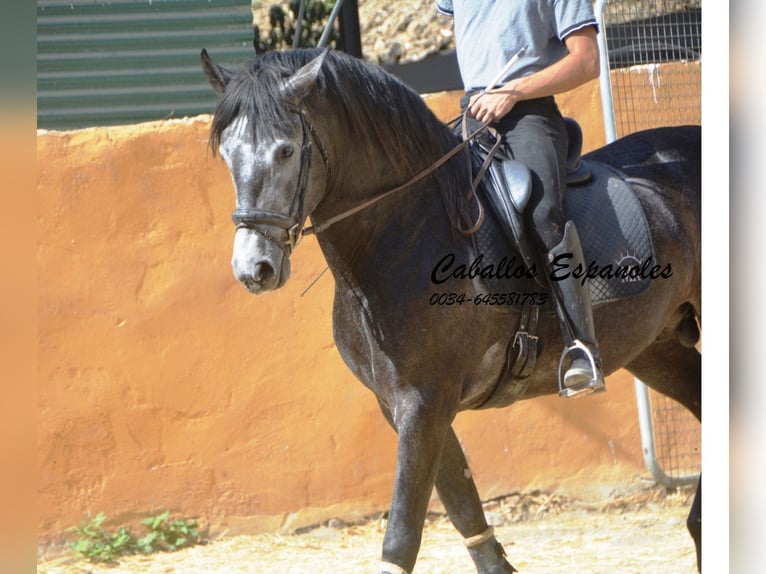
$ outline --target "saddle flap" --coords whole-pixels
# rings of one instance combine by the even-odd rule
[[[531,174],[527,166],[520,162],[510,159],[502,152],[498,151],[493,158],[481,184],[480,189],[498,219],[507,238],[521,257],[527,267],[531,268],[536,263],[536,254],[525,226],[523,214],[531,194]],[[481,166],[488,153],[480,143],[470,145],[475,166]]]
[[[500,203],[499,207],[505,210],[515,209],[519,214],[523,214],[530,198],[531,192],[531,174],[529,168],[524,164],[509,157],[502,148],[494,153],[485,177],[489,179],[488,186],[492,195],[499,195],[494,200]],[[474,167],[481,166],[486,159],[490,152],[483,142],[477,141],[471,145],[471,150],[474,160]],[[507,203],[506,198],[510,198],[511,206]]]

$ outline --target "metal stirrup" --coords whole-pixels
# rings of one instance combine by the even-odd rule
[[[572,343],[564,348],[561,355],[558,368],[558,379],[559,393],[560,395],[569,389],[564,383],[563,370],[564,362],[567,355],[576,350],[581,350],[585,355],[591,365],[592,380],[598,381],[598,368],[594,357],[590,349],[583,343],[579,339],[575,339]]]

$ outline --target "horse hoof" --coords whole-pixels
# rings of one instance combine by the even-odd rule
[[[512,565],[505,560],[502,560],[502,562],[499,562],[489,570],[480,572],[480,574],[512,574],[518,572]]]

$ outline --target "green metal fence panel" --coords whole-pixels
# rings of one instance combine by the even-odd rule
[[[220,64],[236,67],[253,57],[250,0],[37,0],[37,61],[38,127],[49,129],[67,129],[99,125],[112,125],[209,113],[213,111],[216,99],[200,68],[199,53],[205,47]]]

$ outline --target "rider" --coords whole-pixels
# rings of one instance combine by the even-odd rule
[[[566,184],[567,130],[552,95],[570,90],[599,76],[599,55],[596,37],[598,28],[590,0],[436,0],[437,10],[453,18],[459,68],[466,92],[461,105],[469,108],[469,114],[481,122],[489,122],[505,138],[513,158],[527,165],[532,174],[532,194],[527,209],[531,217],[533,233],[543,251],[548,267],[560,255],[559,263],[565,261],[572,271],[579,264],[585,265],[579,238],[573,222],[566,219],[561,205]],[[567,279],[551,281],[555,296],[564,339],[570,351],[571,362],[565,374],[560,396],[567,397],[605,390],[587,285],[569,274]],[[488,85],[516,54],[521,55],[500,83],[493,86]]]

